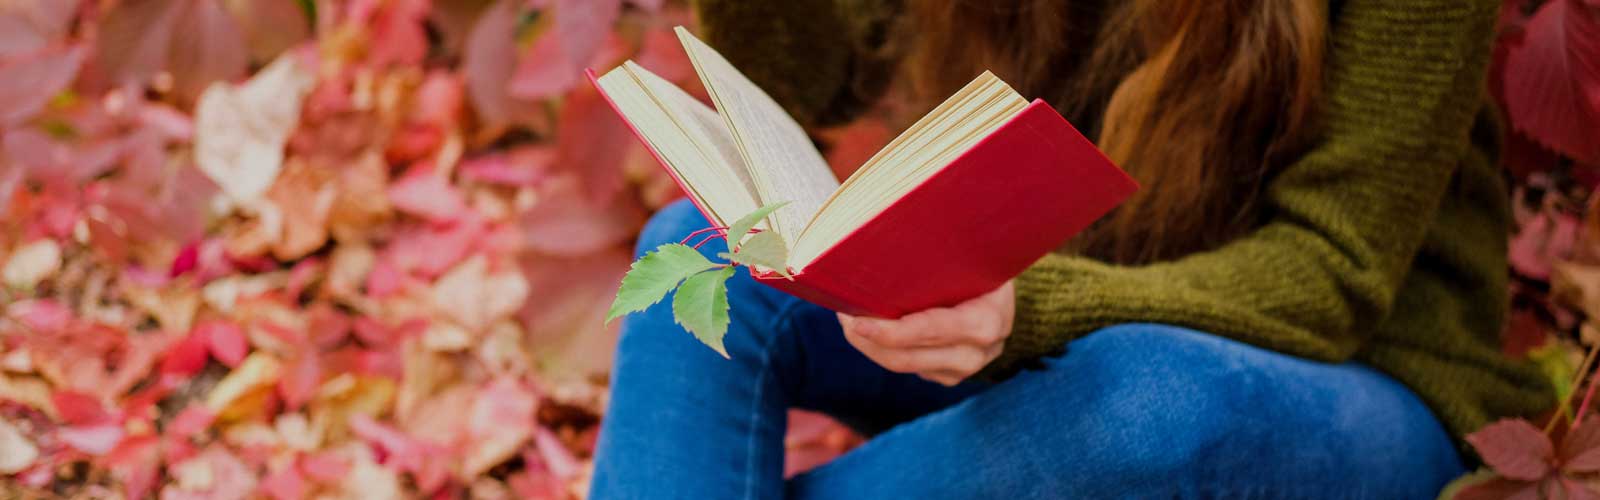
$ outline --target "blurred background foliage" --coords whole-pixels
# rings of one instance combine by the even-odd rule
[[[606,70],[630,58],[698,94],[699,84],[669,28],[694,23],[683,3],[665,0],[0,0],[0,445],[0,497],[243,498],[362,497],[581,498],[617,330],[600,319],[631,256],[632,239],[650,212],[681,195],[584,79],[583,69]],[[1600,338],[1600,201],[1600,7],[1592,0],[1506,0],[1489,85],[1508,123],[1505,158],[1517,227],[1508,237],[1515,309],[1503,336],[1507,352],[1537,358],[1580,409],[1592,392],[1582,360]],[[820,463],[860,440],[822,417],[796,412],[791,420],[789,473]],[[844,176],[890,138],[892,129],[875,115],[816,135],[837,172]]]

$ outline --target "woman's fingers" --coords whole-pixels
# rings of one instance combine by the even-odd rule
[[[838,315],[848,341],[869,358],[891,371],[916,374],[930,380],[951,386],[977,372],[1000,355],[1010,331],[1014,308],[1013,288],[1009,282],[995,290],[952,307],[928,309],[893,320]]]
[[[961,343],[992,344],[1003,340],[1009,329],[997,315],[943,308],[922,311],[893,320],[840,315],[841,323],[858,335],[868,338],[881,345],[888,347],[908,348],[945,346]]]
[[[871,339],[858,335],[846,334],[847,340],[862,353],[887,370],[902,373],[913,373],[928,376],[945,372],[951,375],[956,383],[979,370],[999,354],[999,350],[991,350],[972,345],[962,344],[940,347],[901,348],[881,345]]]

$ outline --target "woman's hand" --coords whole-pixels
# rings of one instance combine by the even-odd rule
[[[839,318],[848,341],[869,358],[890,371],[903,373],[914,373],[925,379],[949,386],[955,385],[974,374],[999,356],[1011,329],[1014,316],[1014,299],[1013,284],[1009,281],[996,290],[951,307],[929,309],[892,320],[851,316],[840,313]]]

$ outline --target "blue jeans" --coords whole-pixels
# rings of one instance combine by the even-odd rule
[[[1464,469],[1452,440],[1427,407],[1401,383],[1357,363],[1325,364],[1276,353],[1193,330],[1156,324],[1131,324],[1102,329],[1071,343],[1067,355],[1043,359],[1043,369],[1026,371],[995,385],[970,382],[951,388],[884,370],[847,344],[833,313],[754,282],[743,270],[730,281],[731,326],[725,341],[732,360],[723,359],[673,323],[667,301],[625,319],[597,453],[591,499],[713,498],[1008,498],[1429,498]],[[790,406],[825,412],[873,436],[862,446],[814,470],[786,481],[782,478],[786,411]],[[682,201],[663,210],[644,228],[640,250],[675,241],[708,225],[692,206]],[[716,241],[702,248],[709,256],[724,248]]]

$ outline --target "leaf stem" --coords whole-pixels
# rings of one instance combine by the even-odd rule
[[[697,250],[706,243],[720,238],[720,235],[713,234],[704,238],[699,242],[691,246]]]
[[[1581,424],[1581,421],[1584,416],[1595,393],[1596,385],[1592,379],[1591,380],[1589,386],[1574,418],[1573,428]]]
[[[1589,350],[1577,371],[1577,375],[1572,384],[1574,391],[1583,383],[1590,368],[1595,359],[1597,352],[1600,352],[1600,342],[1589,348]],[[1549,434],[1555,426],[1555,424],[1566,412],[1572,399],[1570,393],[1567,397],[1562,399],[1555,412],[1554,412],[1544,428],[1544,433]],[[1592,395],[1594,385],[1591,383],[1589,394]],[[1587,404],[1588,396],[1585,397],[1585,405]]]
[[[683,238],[679,243],[682,244],[687,244],[692,239],[699,235],[703,234],[709,231],[725,231],[727,227],[721,227],[713,226],[692,232]]]

